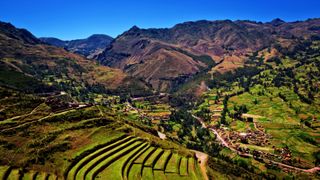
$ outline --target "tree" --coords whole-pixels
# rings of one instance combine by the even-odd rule
[[[221,115],[221,119],[220,120],[221,124],[228,125],[228,124],[226,120],[226,115],[228,111],[227,105],[228,107],[228,102],[229,96],[226,96],[223,101],[223,103],[224,107],[222,112]]]

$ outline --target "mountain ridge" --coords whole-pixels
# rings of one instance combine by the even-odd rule
[[[0,22],[0,84],[18,90],[30,93],[39,92],[44,93],[48,90],[61,90],[66,91],[81,99],[81,101],[89,101],[88,97],[89,89],[97,89],[94,91],[108,92],[113,91],[118,92],[127,91],[126,87],[133,84],[137,87],[144,87],[145,85],[139,81],[129,76],[121,70],[100,65],[96,62],[74,53],[65,50],[65,49],[45,44],[39,40],[31,33],[24,29],[19,29],[10,24]]]
[[[82,55],[90,59],[97,54],[99,54],[106,46],[110,44],[113,39],[113,38],[107,35],[101,34],[94,34],[84,39],[66,40],[62,40],[57,38],[51,37],[40,37],[39,39],[43,42],[48,44],[51,45],[64,48],[69,51],[75,53]]]
[[[121,69],[128,73],[145,79],[156,89],[160,91],[170,91],[173,87],[175,81],[179,81],[179,76],[186,76],[191,77],[202,71],[199,69],[193,70],[200,65],[193,59],[193,56],[209,56],[215,63],[222,62],[211,70],[214,72],[218,72],[222,73],[234,70],[243,66],[249,55],[255,52],[281,44],[288,47],[296,45],[300,39],[307,39],[320,33],[317,27],[320,25],[320,19],[310,19],[305,21],[285,22],[277,18],[273,22],[265,23],[250,21],[236,21],[226,20],[210,21],[204,20],[192,22],[193,21],[178,24],[170,28],[157,28],[144,29],[134,26],[120,35],[100,54],[95,57],[100,63],[112,67]],[[167,65],[163,65],[160,69],[171,69],[176,72],[172,74],[165,72],[158,74],[153,73],[158,61],[168,62]],[[188,66],[180,66],[184,59],[192,58]],[[163,85],[162,79],[170,80]],[[181,52],[186,52],[185,56],[181,56]],[[168,51],[171,53],[162,53]]]

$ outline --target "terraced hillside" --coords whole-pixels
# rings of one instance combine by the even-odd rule
[[[176,153],[170,149],[164,149],[153,146],[147,141],[137,137],[129,136],[120,136],[105,144],[100,148],[93,151],[88,151],[83,153],[84,155],[72,162],[65,172],[65,178],[69,180],[76,179],[94,179],[98,178],[105,179],[106,177],[109,179],[202,179],[202,176],[196,163],[194,157],[185,157]]]
[[[192,152],[177,144],[157,137],[156,131],[146,126],[141,126],[115,111],[125,105],[114,104],[109,106],[85,104],[80,108],[78,105],[74,107],[68,105],[76,104],[68,94],[49,95],[45,96],[28,95],[24,96],[13,90],[2,88],[3,96],[0,100],[3,114],[0,124],[0,179],[90,179],[110,177],[110,179],[157,179],[161,177],[165,179],[201,179],[202,175],[198,170],[198,166],[195,162]]]
[[[18,169],[7,166],[1,166],[0,169],[0,179],[5,180],[55,180],[59,178],[54,174],[47,173],[45,172],[29,171],[22,169]]]

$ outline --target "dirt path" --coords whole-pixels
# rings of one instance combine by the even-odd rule
[[[3,129],[0,130],[0,132],[7,132],[15,129],[20,128],[36,123],[43,121],[43,120],[52,116],[66,113],[71,111],[75,109],[70,109],[72,110],[69,110],[58,113],[55,114],[51,113],[48,115],[39,119],[38,119],[31,121],[26,122],[19,124],[18,124],[15,126]]]
[[[165,93],[161,93],[158,95],[154,95],[142,97],[131,98],[132,101],[143,100],[150,98],[161,97],[167,96],[169,94]]]
[[[5,63],[6,63],[6,64],[14,69],[18,72],[25,74],[26,76],[33,77],[33,76],[29,74],[24,72],[18,67],[14,64],[8,61],[1,61]]]
[[[203,175],[205,179],[205,180],[209,180],[209,179],[206,172],[206,168],[208,159],[208,155],[202,152],[194,150],[191,151],[195,152],[195,154],[197,158],[200,162],[200,168]]]
[[[211,128],[208,129],[210,130],[215,134],[217,138],[221,143],[222,145],[228,148],[233,151],[238,153],[238,151],[232,147],[230,146],[229,145],[219,134],[215,129]]]
[[[312,173],[317,173],[315,172],[320,171],[320,167],[316,167],[306,170],[305,171],[305,172]]]
[[[205,123],[201,118],[194,115],[191,116],[196,119],[201,123],[202,127],[203,128],[207,128],[206,124]]]

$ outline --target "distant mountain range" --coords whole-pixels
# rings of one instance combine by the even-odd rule
[[[279,18],[272,21],[265,23],[250,21],[232,21],[228,20],[212,21],[205,20],[178,24],[171,28],[157,29],[141,29],[135,26],[114,39],[106,35],[93,35],[85,39],[67,41],[63,41],[56,38],[37,38],[25,29],[17,29],[9,23],[1,23],[0,28],[0,32],[8,39],[4,44],[9,43],[7,47],[3,46],[0,52],[0,55],[17,54],[25,54],[19,48],[18,42],[33,45],[27,49],[36,55],[37,49],[31,50],[34,47],[42,46],[46,49],[52,49],[48,44],[63,48],[72,53],[68,53],[59,49],[54,49],[61,52],[56,55],[66,54],[77,57],[74,53],[79,54],[89,59],[93,59],[99,62],[103,65],[118,69],[129,76],[137,78],[144,82],[153,90],[163,92],[168,92],[177,91],[180,86],[193,81],[200,76],[207,76],[202,80],[208,80],[208,77],[213,78],[221,74],[232,71],[244,66],[250,61],[250,57],[254,54],[262,54],[266,52],[270,52],[263,57],[265,61],[271,58],[281,56],[280,47],[289,51],[300,46],[302,41],[318,37],[320,33],[320,19],[309,19],[305,21],[289,22],[285,22]],[[195,91],[201,84],[197,79],[197,83],[193,85],[190,91]],[[9,47],[13,48],[9,51],[5,51]],[[13,39],[15,43],[10,44]]]
[[[85,39],[81,39],[66,41],[61,40],[57,38],[49,37],[45,37],[39,38],[42,42],[55,46],[64,48],[69,51],[75,53],[82,55],[88,58],[92,58],[103,51],[105,48],[107,46],[112,42],[113,38],[107,35],[99,34],[95,34]]]

